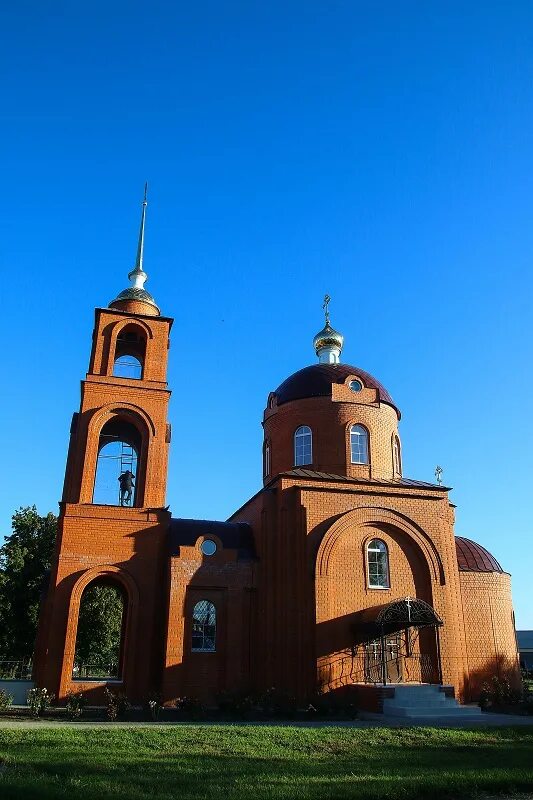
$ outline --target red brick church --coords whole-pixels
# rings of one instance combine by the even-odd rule
[[[383,687],[412,683],[452,686],[460,699],[474,698],[483,680],[503,670],[516,675],[517,655],[509,575],[480,544],[454,535],[454,510],[445,487],[404,477],[398,407],[382,384],[363,369],[340,362],[344,337],[331,327],[326,303],[326,325],[313,339],[318,362],[297,371],[268,394],[264,415],[263,486],[225,522],[173,518],[166,504],[167,463],[172,431],[166,414],[170,393],[166,378],[172,319],[163,315],[144,285],[147,278],[143,264],[146,200],[143,204],[137,261],[129,277],[131,284],[105,308],[97,308],[88,371],[82,383],[80,409],[73,415],[55,558],[37,641],[35,680],[64,699],[69,690],[83,690],[98,700],[109,681],[140,702],[156,689],[169,704],[179,696],[194,696],[211,703],[222,690],[258,690],[274,687],[294,694],[303,702],[316,691],[337,691],[349,686],[369,708]],[[95,584],[115,585],[123,598],[122,635],[114,675],[81,674],[75,662],[78,614],[86,591]]]

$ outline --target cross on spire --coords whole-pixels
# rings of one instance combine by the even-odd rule
[[[324,311],[325,315],[325,319],[326,325],[327,327],[329,324],[329,304],[331,300],[330,296],[326,293],[324,297],[324,302],[322,307]]]

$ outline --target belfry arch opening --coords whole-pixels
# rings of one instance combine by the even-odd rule
[[[142,437],[138,428],[125,417],[117,415],[107,422],[102,428],[99,438],[97,463],[93,495],[93,504],[105,505],[138,506],[140,499],[140,460]]]
[[[117,582],[103,577],[92,582],[83,591],[80,603],[76,636],[76,644],[72,676],[73,680],[118,680],[122,679],[125,623],[126,619],[127,597],[123,587]]]
[[[143,378],[144,368],[146,353],[146,333],[142,328],[134,324],[129,324],[120,330],[116,342],[113,364],[113,376],[139,380]]]

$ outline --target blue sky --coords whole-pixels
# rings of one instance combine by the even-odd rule
[[[8,534],[12,511],[35,502],[42,513],[58,509],[71,416],[79,401],[79,383],[88,365],[94,306],[106,305],[124,286],[133,263],[143,183],[150,182],[145,264],[151,290],[165,314],[175,317],[169,376],[173,433],[168,496],[174,516],[225,518],[261,485],[261,415],[267,396],[288,374],[316,360],[310,342],[322,323],[321,297],[330,292],[332,324],[345,334],[344,360],[371,372],[384,383],[404,413],[401,428],[405,473],[429,481],[438,462],[457,506],[456,532],[484,543],[512,574],[518,627],[533,627],[531,591],[532,365],[531,311],[533,236],[533,7],[527,2],[355,2],[42,3],[21,1],[0,11],[2,90],[0,144],[3,201],[0,256],[5,338],[1,395],[3,430],[0,531]]]

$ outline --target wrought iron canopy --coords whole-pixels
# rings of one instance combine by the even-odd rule
[[[393,602],[381,610],[377,616],[376,623],[380,626],[385,628],[399,623],[398,628],[433,626],[443,626],[443,621],[431,606],[423,600],[407,597],[407,598]]]
[[[443,621],[431,606],[423,600],[407,597],[384,606],[369,608],[355,614],[351,626],[355,641],[359,643],[370,642],[378,639],[382,636],[410,628],[439,627],[443,625]]]

